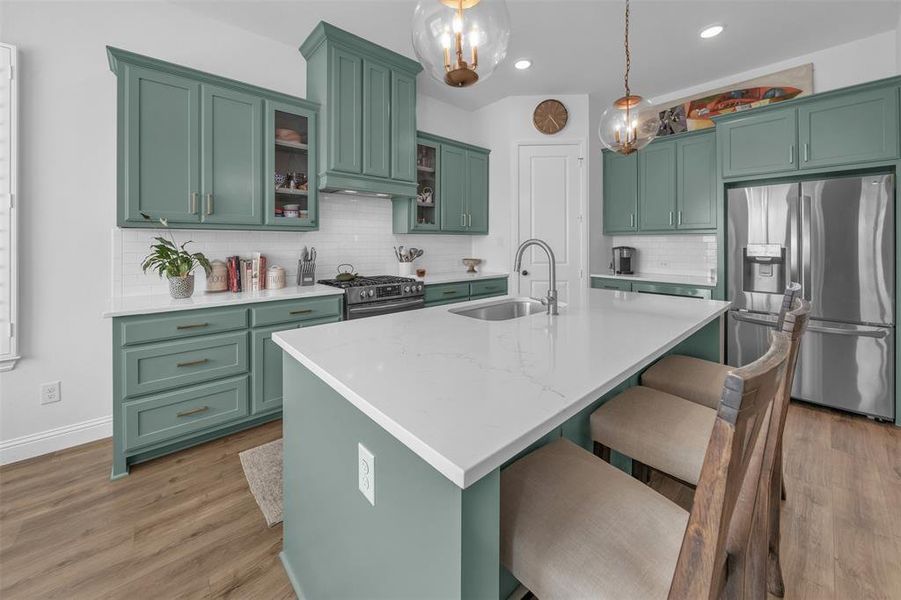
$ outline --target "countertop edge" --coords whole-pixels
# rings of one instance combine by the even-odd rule
[[[510,278],[510,273],[498,272],[499,273],[490,272],[464,273],[442,273],[428,274],[423,278],[415,278],[427,285],[436,285],[448,283],[459,283],[495,279]]]
[[[590,273],[589,278],[599,278],[638,282],[657,283],[662,283],[674,285],[687,285],[696,287],[715,288],[718,284],[702,276],[676,275],[672,275],[648,273],[642,273],[630,275],[615,274],[609,273]]]

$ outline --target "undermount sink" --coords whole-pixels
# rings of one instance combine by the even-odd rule
[[[548,311],[539,301],[526,298],[514,298],[468,308],[451,309],[449,312],[476,319],[490,321],[503,321]]]

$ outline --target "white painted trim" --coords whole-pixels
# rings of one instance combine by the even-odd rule
[[[0,464],[4,465],[105,438],[112,436],[112,415],[93,419],[86,421],[12,439],[0,443]]]
[[[0,42],[0,46],[10,54],[7,75],[10,95],[3,120],[9,122],[8,149],[8,171],[3,174],[9,181],[8,198],[3,199],[5,206],[0,208],[0,212],[8,212],[8,234],[3,243],[8,245],[10,261],[8,265],[0,265],[0,269],[4,270],[8,275],[0,284],[0,290],[6,289],[6,295],[0,302],[9,304],[9,322],[2,325],[4,330],[0,335],[8,338],[8,349],[0,357],[3,361],[0,367],[0,371],[8,371],[13,369],[19,356],[18,351],[19,328],[18,319],[18,216],[21,199],[18,193],[18,148],[19,144],[18,111],[19,94],[18,81],[18,58],[16,46]]]
[[[514,142],[511,157],[512,168],[511,187],[513,194],[511,200],[512,207],[511,214],[511,234],[510,238],[513,242],[511,252],[515,253],[522,241],[519,229],[520,208],[519,203],[519,165],[520,151],[523,147],[534,146],[552,146],[557,145],[578,146],[582,158],[581,171],[581,186],[580,213],[582,217],[580,224],[580,270],[581,276],[580,281],[583,285],[589,280],[589,238],[588,234],[589,212],[589,205],[588,201],[589,193],[589,158],[587,153],[590,149],[589,138],[578,138],[538,140],[524,140]],[[513,271],[511,263],[510,284],[514,286],[517,295],[521,294],[520,286],[521,278],[518,273]]]

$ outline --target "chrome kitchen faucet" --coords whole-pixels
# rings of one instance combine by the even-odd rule
[[[533,298],[540,301],[542,305],[547,306],[547,315],[558,315],[558,307],[556,281],[556,265],[554,252],[548,244],[542,240],[533,238],[522,242],[516,252],[514,262],[514,271],[519,273],[521,268],[522,256],[526,248],[533,245],[540,247],[545,251],[548,257],[549,271],[549,289],[545,298]]]

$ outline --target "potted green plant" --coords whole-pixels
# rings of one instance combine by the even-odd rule
[[[151,252],[143,261],[142,268],[145,273],[149,270],[156,270],[160,277],[167,276],[169,284],[170,294],[175,299],[192,297],[194,289],[194,278],[193,271],[198,267],[202,267],[208,275],[211,271],[211,264],[204,254],[187,252],[186,246],[193,242],[187,241],[179,246],[175,243],[174,238],[154,237],[156,243],[151,245]],[[168,226],[166,219],[158,219],[164,226]]]

